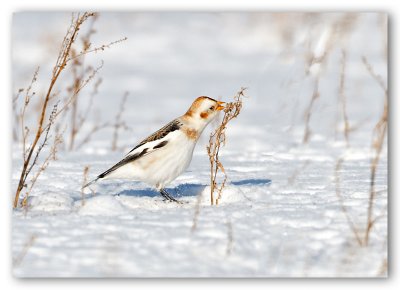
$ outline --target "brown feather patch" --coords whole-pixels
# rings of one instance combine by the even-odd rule
[[[201,114],[200,112],[200,117],[204,119],[206,119],[208,116],[208,114],[204,112],[202,112]]]
[[[204,99],[208,99],[212,101],[217,102],[217,101],[209,97],[205,96],[200,96],[202,97],[199,97],[194,101],[189,109],[185,114],[185,116],[189,117],[193,116],[193,112],[194,114],[198,109],[201,103]]]
[[[188,138],[193,140],[197,140],[199,136],[198,135],[198,134],[197,130],[193,129],[186,128],[182,128],[182,129],[184,133]]]

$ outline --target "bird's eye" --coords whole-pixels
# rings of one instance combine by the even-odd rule
[[[215,109],[215,106],[212,106],[208,109],[213,110]]]

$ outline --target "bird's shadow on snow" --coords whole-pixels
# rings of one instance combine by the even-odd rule
[[[171,196],[178,197],[187,197],[196,196],[201,192],[203,191],[206,186],[207,185],[197,184],[182,184],[174,188],[166,188],[166,190]],[[129,196],[142,197],[144,196],[149,197],[153,197],[160,196],[159,192],[153,189],[149,188],[145,189],[137,189],[139,190],[134,189],[124,190],[116,194],[118,196]]]
[[[268,185],[272,183],[272,180],[268,179],[242,179],[244,180],[232,181],[231,184],[239,186],[244,185],[242,186],[255,185]]]
[[[175,197],[191,197],[196,196],[203,191],[206,185],[200,184],[187,183],[189,184],[181,184],[174,188],[166,188],[166,191],[170,194]],[[159,191],[149,188],[144,189],[136,189],[122,190],[114,195],[120,196],[151,197],[155,197],[160,195]],[[272,181],[269,179],[242,179],[244,180],[232,181],[230,184],[237,186],[243,186],[264,185],[270,185]]]

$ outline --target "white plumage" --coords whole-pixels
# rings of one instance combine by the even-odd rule
[[[195,146],[199,137],[209,122],[214,119],[218,112],[223,109],[222,102],[204,96],[196,99],[186,113],[182,116],[174,120],[141,142],[135,147],[119,162],[101,174],[94,180],[83,187],[89,186],[98,180],[107,179],[125,179],[142,181],[153,186],[168,200],[177,202],[177,200],[169,195],[163,188],[185,171],[190,164]]]

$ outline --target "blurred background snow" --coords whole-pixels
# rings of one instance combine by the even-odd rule
[[[387,79],[387,38],[386,15],[381,13],[284,13],[250,12],[243,13],[153,12],[102,12],[94,26],[96,31],[91,40],[95,47],[127,36],[128,40],[101,52],[86,56],[85,63],[97,67],[104,60],[104,66],[99,75],[102,80],[92,113],[92,122],[96,118],[106,120],[114,117],[123,94],[129,92],[125,117],[140,137],[184,112],[195,97],[204,95],[229,101],[241,86],[247,87],[250,98],[246,99],[241,122],[236,125],[247,128],[242,134],[252,130],[251,124],[261,125],[271,133],[283,131],[303,122],[303,114],[310,101],[316,75],[320,75],[320,100],[316,102],[311,121],[312,130],[330,138],[337,119],[339,82],[342,50],[347,54],[345,90],[349,119],[353,124],[368,121],[375,122],[381,112],[382,94],[378,85],[372,81],[361,60],[364,55],[383,78]],[[28,84],[36,67],[40,66],[38,93],[45,88],[63,36],[71,17],[70,13],[52,12],[25,12],[14,14],[12,35],[13,81],[14,92]],[[89,101],[90,86],[83,91],[80,100],[84,104]],[[94,139],[105,138],[98,135]],[[291,138],[290,134],[284,138]]]

